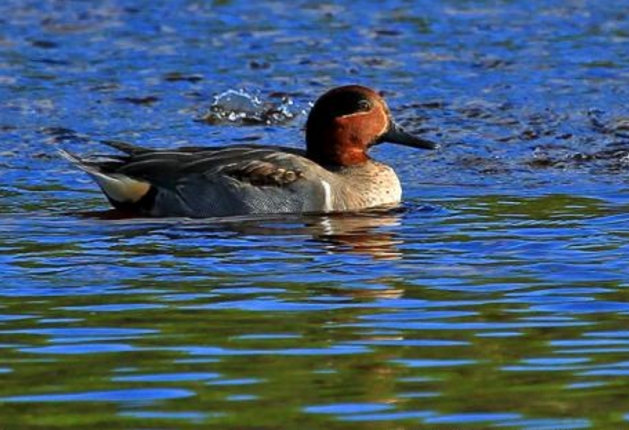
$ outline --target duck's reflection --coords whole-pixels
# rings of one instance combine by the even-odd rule
[[[387,259],[391,260],[400,259],[402,255],[398,247],[403,242],[396,233],[394,228],[400,225],[401,219],[400,213],[382,212],[380,213],[350,214],[331,216],[323,216],[313,219],[307,226],[314,240],[327,245],[329,250],[334,251],[370,255],[377,259]]]
[[[80,214],[85,217],[136,226],[141,230],[172,224],[184,229],[212,233],[219,231],[226,232],[233,232],[246,236],[274,236],[309,237],[314,241],[324,245],[327,250],[334,252],[368,255],[376,259],[396,260],[401,258],[402,254],[398,247],[403,242],[396,231],[396,227],[400,225],[403,213],[396,209],[391,210],[383,209],[359,213],[319,215],[276,215],[261,217],[240,217],[197,219],[170,218],[154,219],[130,217],[118,211],[92,212]]]

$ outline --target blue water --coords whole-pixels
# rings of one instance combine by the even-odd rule
[[[626,2],[566,1],[502,1],[266,2],[6,0],[0,4],[0,252],[0,428],[267,429],[608,429],[629,427],[629,295],[629,192],[629,117],[627,113],[629,66],[629,16]],[[242,142],[301,147],[307,111],[317,96],[333,86],[350,83],[372,86],[384,92],[394,116],[409,129],[441,143],[443,149],[429,153],[382,145],[372,155],[396,168],[404,187],[404,204],[397,210],[344,215],[214,219],[130,219],[115,215],[89,178],[57,155],[60,147],[85,155],[109,151],[98,140],[117,139],[162,149],[182,145],[226,145]]]

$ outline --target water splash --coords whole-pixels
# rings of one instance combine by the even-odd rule
[[[288,95],[282,94],[277,94],[280,103],[261,100],[259,97],[244,90],[236,90],[230,89],[216,96],[207,113],[202,116],[199,120],[210,124],[215,124],[230,123],[242,125],[261,125],[282,124],[290,121],[299,114],[293,110],[294,102]]]

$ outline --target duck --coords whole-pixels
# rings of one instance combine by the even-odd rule
[[[431,141],[408,133],[393,120],[385,100],[373,89],[358,85],[346,85],[329,90],[316,100],[307,118],[305,130],[306,149],[248,144],[219,147],[181,147],[174,149],[150,149],[119,141],[101,142],[122,153],[104,158],[84,158],[62,149],[61,155],[92,177],[115,209],[134,215],[152,217],[180,217],[199,218],[267,214],[300,213],[331,213],[354,212],[381,207],[394,207],[400,204],[402,196],[401,182],[392,167],[370,158],[368,151],[375,146],[387,142],[419,149],[435,149],[439,146]]]

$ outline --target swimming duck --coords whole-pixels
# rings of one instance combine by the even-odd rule
[[[62,155],[91,176],[115,208],[137,215],[160,217],[204,217],[280,213],[322,213],[356,211],[374,207],[395,205],[400,202],[402,193],[400,181],[392,168],[369,157],[368,152],[371,147],[386,142],[424,149],[435,149],[436,143],[408,134],[393,121],[385,101],[371,88],[355,85],[333,88],[316,101],[308,117],[306,127],[306,150],[274,146],[242,145],[223,147],[185,147],[168,150],[154,150],[120,142],[103,142],[125,154],[102,160],[83,159],[67,151],[61,151]]]

